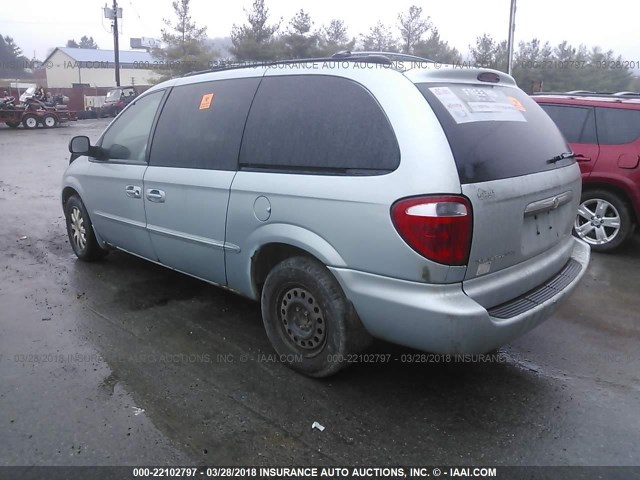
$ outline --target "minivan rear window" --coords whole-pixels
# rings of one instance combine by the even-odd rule
[[[545,112],[527,95],[519,89],[493,85],[447,84],[424,83],[416,85],[432,108],[441,124],[448,139],[454,156],[461,183],[465,184],[491,181],[547,171],[573,163],[576,159],[570,158],[554,162],[549,160],[571,150],[557,127]]]

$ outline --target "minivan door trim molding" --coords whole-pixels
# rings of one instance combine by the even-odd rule
[[[226,250],[235,253],[240,253],[240,247],[236,245],[222,241],[185,233],[152,225],[147,225],[147,229],[152,232],[162,235],[188,241],[193,243],[200,244],[213,248]]]
[[[94,213],[99,216],[108,220],[114,221],[120,223],[143,229],[146,228],[146,224],[142,222],[133,221],[133,220],[122,217],[115,215],[109,214],[102,211],[96,210]]]

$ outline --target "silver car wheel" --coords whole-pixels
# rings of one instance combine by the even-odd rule
[[[73,241],[78,251],[82,251],[85,249],[87,241],[86,238],[86,232],[84,224],[84,219],[81,212],[79,208],[73,207],[71,214],[71,225],[72,235]]]
[[[574,230],[579,237],[591,245],[604,245],[614,240],[619,233],[621,227],[620,214],[613,204],[603,199],[594,198],[585,201],[579,206],[577,215],[574,226]]]
[[[322,310],[313,295],[306,289],[298,287],[288,289],[282,296],[280,300],[279,316],[281,320],[283,329],[290,341],[299,347],[308,350],[315,350],[323,346],[326,338],[326,324]]]

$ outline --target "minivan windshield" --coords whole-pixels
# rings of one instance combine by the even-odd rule
[[[431,106],[442,126],[451,146],[459,175],[462,184],[477,183],[531,174],[555,169],[575,163],[575,159],[569,155],[559,161],[552,162],[548,161],[572,150],[552,120],[529,96],[518,88],[479,84],[444,84],[424,83],[416,85]]]

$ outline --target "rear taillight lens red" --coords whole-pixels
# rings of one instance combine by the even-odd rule
[[[470,203],[466,198],[458,196],[423,196],[409,198],[397,201],[392,207],[391,212],[392,220],[396,229],[406,243],[418,253],[431,260],[448,265],[466,265],[468,261],[472,235],[472,211]]]

